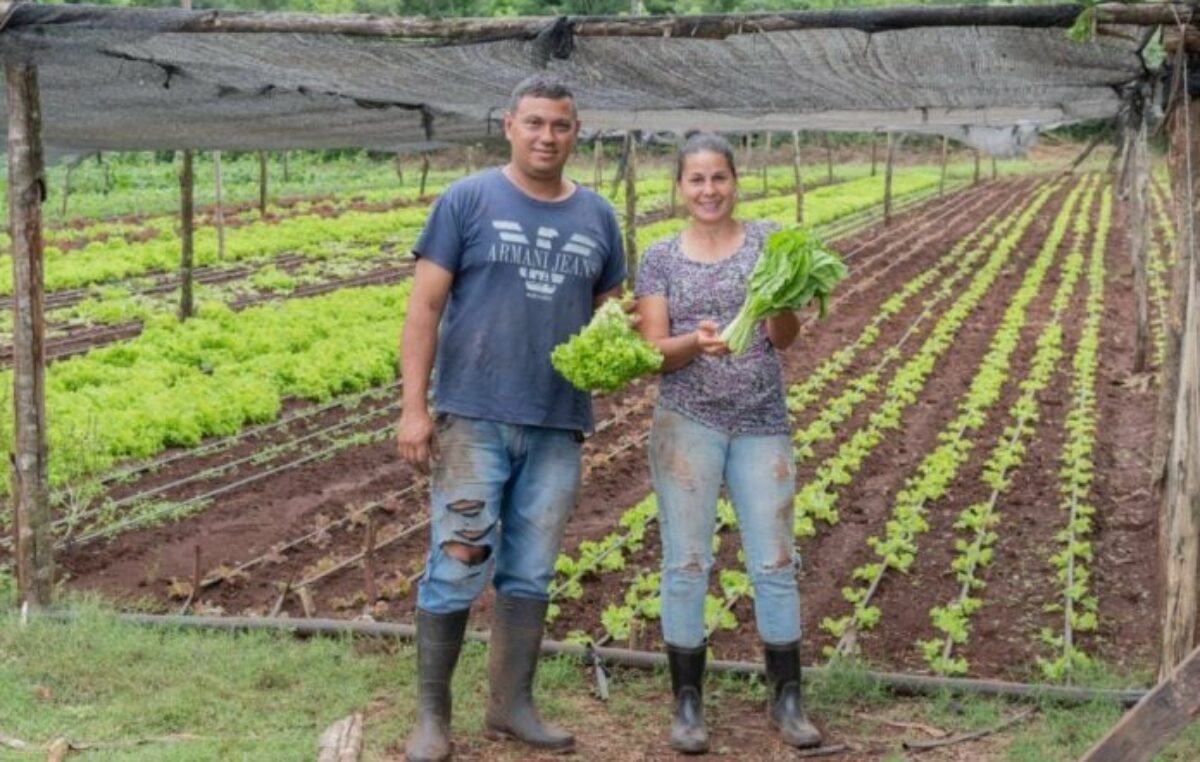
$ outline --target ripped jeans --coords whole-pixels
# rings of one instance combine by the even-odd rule
[[[728,435],[686,416],[660,407],[655,410],[650,441],[650,465],[657,498],[663,551],[662,598],[662,626],[665,643],[682,648],[695,648],[705,641],[704,607],[713,558],[712,543],[716,521],[716,506],[722,481],[726,483],[735,510],[755,599],[755,614],[759,634],[764,642],[778,646],[798,641],[801,632],[799,595],[796,577],[798,562],[794,547],[793,526],[795,468],[789,435]]]
[[[447,614],[468,609],[491,578],[497,591],[505,596],[545,600],[566,523],[579,493],[581,438],[577,432],[504,423],[444,414],[437,416],[437,442],[440,454],[434,465],[431,484],[431,542],[425,570],[419,584],[417,606],[430,613]],[[444,547],[448,542],[484,549],[478,563],[465,563],[447,552]]]

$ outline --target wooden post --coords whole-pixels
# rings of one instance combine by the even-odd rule
[[[637,254],[637,225],[636,221],[637,209],[636,170],[636,135],[634,131],[627,131],[625,141],[626,158],[625,163],[625,213],[626,221],[625,242],[627,270],[627,279],[631,292],[635,279],[638,259]]]
[[[997,160],[995,156],[991,156],[991,179],[994,180],[998,178]]]
[[[893,175],[894,157],[897,141],[890,131],[887,135],[885,176],[884,183],[884,225],[890,225],[892,209],[892,195]]]
[[[427,179],[430,166],[429,154],[427,152],[422,154],[422,165],[420,183],[419,187],[418,198],[422,198],[425,196]]]
[[[871,167],[870,176],[876,176],[877,170],[877,159],[878,137],[878,132],[872,132],[871,139]]]
[[[797,224],[803,224],[804,200],[804,187],[802,174],[799,131],[793,131],[792,135],[793,151],[793,159],[794,181],[796,200],[796,220]]]
[[[466,154],[465,161],[466,165],[464,174],[469,175],[474,172],[474,147],[469,144],[466,148]]]
[[[1162,642],[1158,674],[1162,679],[1185,657],[1194,647],[1197,609],[1197,573],[1200,556],[1200,355],[1200,255],[1197,250],[1198,201],[1200,197],[1200,101],[1186,96],[1173,111],[1170,126],[1170,169],[1179,216],[1176,240],[1180,252],[1173,280],[1174,291],[1167,321],[1167,351],[1163,369],[1158,416],[1161,440],[1155,450],[1163,454],[1160,531],[1161,584],[1165,592],[1162,609]]]
[[[259,165],[259,201],[260,215],[265,217],[267,210],[268,187],[267,154],[265,150],[258,151]]]
[[[225,257],[225,229],[223,207],[223,186],[221,160],[221,151],[216,149],[213,153],[214,167],[214,189],[215,193],[214,220],[217,236],[217,259],[222,262]]]
[[[182,154],[182,165],[180,173],[180,183],[181,247],[179,320],[183,321],[193,316],[194,312],[193,297],[194,207],[194,159],[192,150],[184,150]]]
[[[599,193],[603,182],[603,171],[602,167],[603,151],[603,143],[598,132],[593,141],[593,188]]]
[[[5,64],[8,123],[7,159],[8,163],[9,218],[13,275],[13,363],[14,447],[12,455],[12,498],[18,595],[21,602],[36,607],[50,604],[53,591],[53,546],[49,508],[45,398],[45,326],[44,322],[42,206],[46,192],[41,134],[40,99],[36,67],[23,64]]]
[[[1141,373],[1147,369],[1149,350],[1149,301],[1147,277],[1147,223],[1146,208],[1148,181],[1147,160],[1147,133],[1140,108],[1136,108],[1130,131],[1131,139],[1127,144],[1126,171],[1121,174],[1126,188],[1124,194],[1128,208],[1127,239],[1134,276],[1135,323],[1134,372]]]
[[[944,196],[947,172],[948,137],[943,135],[942,141],[940,174],[939,187],[939,197]]]
[[[769,193],[769,181],[768,176],[769,154],[772,136],[770,131],[763,133],[759,156],[761,164],[761,195],[765,198]]]
[[[1200,648],[1192,651],[1185,661],[1120,719],[1116,725],[1081,758],[1079,762],[1149,762],[1157,752],[1184,730],[1200,712]]]
[[[980,153],[978,148],[973,148],[974,160],[974,170],[973,185],[978,185],[980,181]]]
[[[834,181],[833,166],[833,150],[830,142],[829,133],[825,132],[824,134],[822,132],[827,161],[827,183],[831,185]]]
[[[399,186],[403,187],[404,182],[404,178],[402,158],[400,153],[396,153],[394,157],[394,167],[397,177]]]
[[[289,152],[285,150],[281,152],[282,156],[282,161],[283,181],[286,183],[290,181],[289,158]]]
[[[75,161],[68,161],[66,165],[66,169],[63,188],[63,195],[61,209],[61,219],[65,222],[68,212],[68,203],[71,190],[71,179],[73,170],[75,165]]]

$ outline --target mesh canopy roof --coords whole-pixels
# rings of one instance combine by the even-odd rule
[[[868,33],[846,28],[763,32],[747,30],[723,39],[671,37],[561,37],[553,41],[554,55],[548,55],[547,40],[509,39],[453,44],[329,34],[184,33],[204,12],[89,9],[12,5],[0,41],[0,55],[6,62],[25,61],[38,64],[45,143],[49,152],[199,148],[243,149],[359,147],[405,151],[496,136],[509,91],[518,81],[543,67],[573,85],[585,127],[603,129],[687,130],[893,129],[966,135],[968,128],[994,145],[1042,126],[1113,116],[1121,107],[1120,90],[1145,74],[1133,29],[1125,36],[1104,36],[1084,45],[1067,40],[1061,28],[933,27]]]

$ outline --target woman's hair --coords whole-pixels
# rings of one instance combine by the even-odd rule
[[[724,157],[734,178],[737,179],[737,171],[732,147],[728,141],[715,133],[697,132],[688,135],[676,158],[675,178],[677,183],[682,179],[684,164],[688,156],[711,151]]]

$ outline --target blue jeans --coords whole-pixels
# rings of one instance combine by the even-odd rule
[[[496,590],[505,596],[546,600],[565,525],[579,494],[581,435],[572,431],[526,426],[442,414],[437,417],[437,442],[440,453],[434,465],[431,483],[431,542],[425,570],[420,582],[417,603],[421,609],[438,615],[468,609],[492,578]],[[484,550],[478,563],[466,563],[447,552],[444,546],[451,542]]]
[[[755,613],[759,634],[766,643],[777,645],[792,643],[800,638],[800,607],[796,573],[798,562],[793,539],[795,468],[789,435],[758,436],[726,434],[681,414],[660,407],[655,410],[650,439],[650,464],[658,505],[663,552],[662,597],[662,626],[665,643],[691,649],[704,643],[704,604],[713,559],[712,542],[716,521],[716,506],[722,481],[726,483],[736,513],[749,574],[755,594]]]

